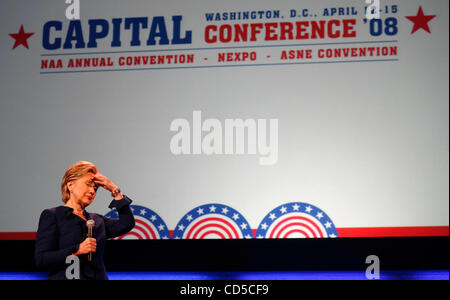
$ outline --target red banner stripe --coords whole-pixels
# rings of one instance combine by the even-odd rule
[[[449,236],[449,226],[430,226],[428,227],[378,227],[356,228],[337,228],[338,237],[404,237],[427,236]]]
[[[0,240],[35,240],[36,238],[36,232],[0,232]]]
[[[421,227],[376,227],[354,228],[337,228],[338,236],[341,237],[411,237],[418,236],[416,237],[425,236],[449,236],[449,226],[425,226]],[[0,232],[0,240],[36,240],[36,232]],[[253,229],[253,233],[255,234],[257,230]],[[171,229],[171,236],[173,232]]]

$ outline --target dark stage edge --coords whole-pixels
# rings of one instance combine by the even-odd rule
[[[207,273],[212,272],[271,272],[338,271],[365,271],[368,266],[365,259],[371,255],[375,255],[380,259],[380,271],[449,270],[449,237],[407,237],[403,238],[348,238],[326,239],[244,240],[135,240],[107,241],[104,259],[107,272],[160,272],[164,273],[185,272]],[[0,265],[0,272],[39,272],[34,263],[34,249],[35,241],[4,241],[0,242],[0,255],[5,258]]]

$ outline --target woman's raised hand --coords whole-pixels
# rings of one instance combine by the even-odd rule
[[[110,192],[114,191],[117,187],[111,180],[99,172],[97,172],[94,177],[93,179],[94,183],[95,183],[110,191]]]

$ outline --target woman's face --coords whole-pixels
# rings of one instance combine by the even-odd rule
[[[91,173],[87,173],[82,177],[77,180],[68,183],[69,190],[73,190],[70,194],[71,198],[76,202],[80,204],[82,207],[86,207],[92,203],[95,197],[98,186],[94,183],[93,179],[95,175]]]

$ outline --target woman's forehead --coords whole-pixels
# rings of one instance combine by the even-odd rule
[[[82,177],[79,179],[88,180],[92,180],[95,176],[95,175],[91,173],[88,173],[86,174]]]

